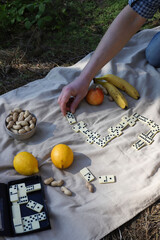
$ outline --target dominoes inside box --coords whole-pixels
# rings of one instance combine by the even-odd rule
[[[0,235],[9,236],[17,236],[49,229],[51,228],[50,225],[48,213],[42,181],[40,176],[32,176],[9,182],[8,184],[0,183]]]

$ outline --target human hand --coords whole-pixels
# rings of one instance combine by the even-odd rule
[[[63,88],[61,93],[58,99],[58,102],[59,104],[63,115],[66,115],[66,111],[70,111],[73,113],[74,113],[80,102],[86,95],[88,91],[88,84],[87,82],[83,83],[79,78],[76,78],[74,81],[67,85]]]

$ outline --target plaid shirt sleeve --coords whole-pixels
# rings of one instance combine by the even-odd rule
[[[129,0],[128,3],[133,10],[137,12],[137,13],[143,17],[149,19],[147,18],[152,18],[153,16],[160,7],[160,0]]]

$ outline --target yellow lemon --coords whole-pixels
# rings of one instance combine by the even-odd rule
[[[27,152],[21,152],[19,153],[14,157],[13,164],[14,167],[17,172],[23,175],[31,175],[39,172],[38,166],[38,162],[37,160],[31,153]]]
[[[62,169],[67,168],[72,164],[73,160],[73,152],[70,147],[64,144],[59,144],[55,146],[54,146],[51,152],[51,159],[54,165],[58,168]]]

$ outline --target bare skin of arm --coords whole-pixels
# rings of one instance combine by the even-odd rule
[[[66,105],[72,95],[75,98],[71,105],[69,110],[74,113],[77,107],[80,102],[87,94],[89,85],[92,80],[102,67],[110,61],[125,45],[130,39],[141,27],[145,23],[146,19],[142,17],[137,13],[128,5],[120,12],[120,13],[112,23],[100,42],[92,56],[90,60],[85,67],[79,76],[72,82],[63,88],[58,100],[63,116],[66,114],[67,109]]]

